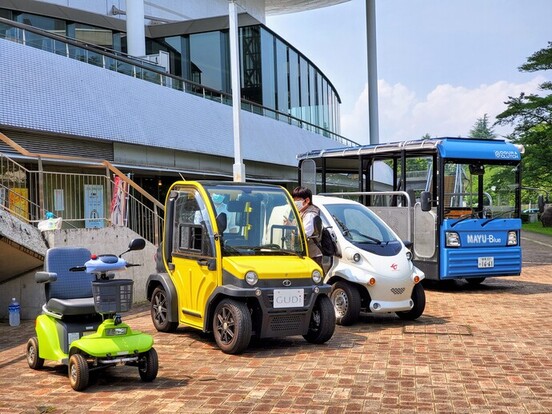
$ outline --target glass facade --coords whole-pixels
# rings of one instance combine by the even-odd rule
[[[276,118],[284,117],[292,124],[305,126],[312,131],[326,133],[339,133],[339,96],[327,78],[304,56],[264,26],[258,25],[239,28],[239,48],[241,64],[241,98],[263,107],[263,115]],[[231,94],[228,30],[217,31],[155,39],[147,39],[147,53],[157,53],[160,49],[169,53],[172,73],[185,79],[219,91]]]
[[[241,70],[241,98],[249,102],[256,112],[291,123],[327,136],[340,133],[339,116],[340,98],[327,78],[305,56],[263,25],[239,27],[239,46]],[[171,74],[226,94],[231,94],[229,34],[227,29],[209,32],[179,35],[162,38],[146,39],[146,54],[155,54],[162,50],[169,53]],[[4,17],[93,45],[126,53],[126,34],[103,28],[49,17],[0,9],[0,16]],[[91,51],[84,52],[78,47],[70,46],[67,52],[64,45],[59,54],[69,53],[71,57],[101,66],[101,56]],[[62,44],[31,33],[26,43],[32,46],[34,35],[39,48],[53,51]],[[121,67],[118,71],[125,72],[131,69]],[[44,46],[43,42],[52,42]]]

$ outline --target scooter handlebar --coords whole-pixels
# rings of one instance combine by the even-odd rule
[[[82,266],[75,266],[68,269],[71,271],[84,271],[88,273],[100,273],[112,271],[116,271],[123,270],[129,267],[142,266],[139,264],[135,264],[127,262],[123,259],[114,255],[103,255],[92,258],[88,261]]]

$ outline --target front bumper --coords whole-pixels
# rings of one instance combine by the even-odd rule
[[[308,332],[312,311],[319,295],[329,295],[331,291],[331,286],[326,284],[316,285],[297,285],[287,288],[281,288],[281,284],[278,286],[243,288],[225,286],[224,293],[225,296],[246,298],[256,298],[260,308],[260,314],[252,314],[253,323],[258,322],[260,327],[256,334],[261,338],[293,336],[296,335],[304,335]],[[297,307],[292,307],[274,308],[274,293],[275,289],[303,289],[303,306]]]
[[[409,311],[413,308],[414,304],[411,298],[406,300],[396,301],[390,301],[372,300],[369,306],[371,312],[376,313],[386,313],[404,311]]]

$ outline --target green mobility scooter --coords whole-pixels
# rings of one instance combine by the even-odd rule
[[[118,313],[128,311],[132,304],[132,293],[133,281],[129,279],[114,279],[114,272],[138,265],[129,263],[121,257],[113,254],[91,255],[89,249],[77,247],[60,247],[47,250],[43,270],[35,274],[35,280],[39,283],[44,283],[47,302],[43,305],[42,312],[36,319],[36,336],[29,339],[26,349],[27,362],[31,369],[41,369],[46,359],[67,365],[70,384],[75,391],[84,390],[88,385],[90,372],[117,365],[128,365],[137,367],[141,380],[148,382],[156,378],[158,370],[158,359],[151,336],[132,329],[124,323]],[[127,252],[145,248],[145,241],[141,239],[135,239],[130,242]]]

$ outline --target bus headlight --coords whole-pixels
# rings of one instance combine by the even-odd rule
[[[314,282],[315,283],[317,284],[321,282],[322,278],[322,275],[320,271],[316,270],[315,269],[312,273],[312,278]]]
[[[446,232],[445,235],[445,243],[446,247],[459,247],[461,246],[459,234],[455,232]]]
[[[517,232],[515,231],[509,231],[508,234],[507,241],[507,245],[510,246],[515,246],[518,244],[517,239]]]
[[[245,276],[245,279],[247,283],[251,286],[254,286],[258,281],[258,275],[253,271],[248,271]]]

